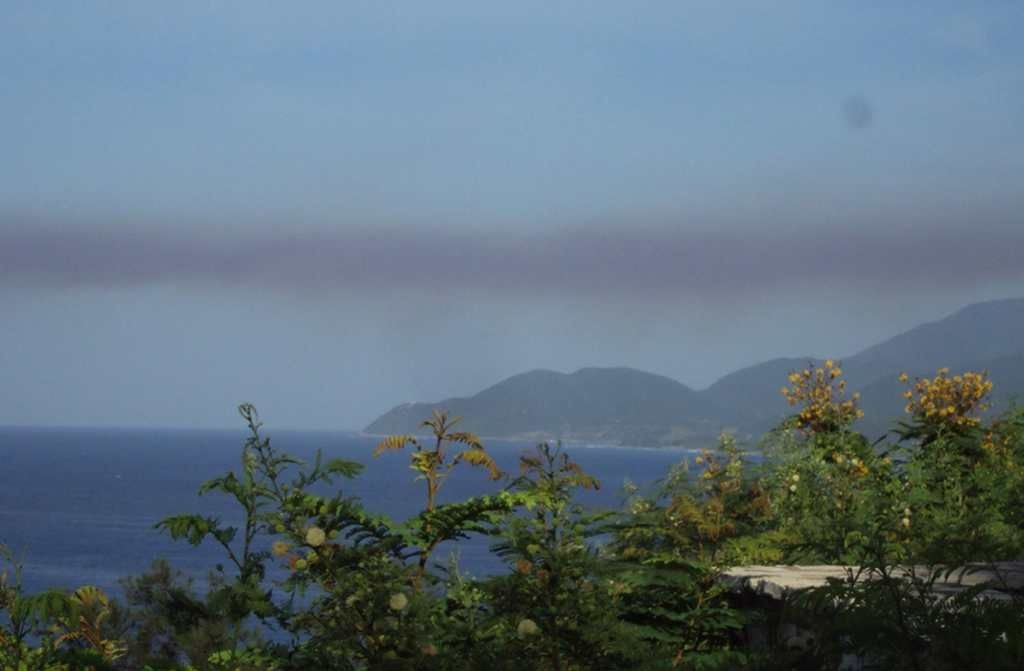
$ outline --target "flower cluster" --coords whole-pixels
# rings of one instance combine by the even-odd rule
[[[856,456],[846,456],[835,450],[831,455],[832,461],[847,472],[851,476],[859,478],[866,476],[870,473],[870,469],[867,463],[862,459]]]
[[[405,610],[409,603],[408,597],[403,593],[399,592],[392,595],[389,600],[389,607],[392,611],[399,612]]]
[[[995,423],[986,432],[982,441],[982,447],[991,454],[997,455],[1012,462],[1013,446],[1013,436],[1000,431],[1001,427],[999,423]]]
[[[986,372],[967,372],[950,377],[948,368],[940,368],[934,378],[916,378],[903,395],[907,402],[905,411],[921,422],[936,423],[949,427],[971,427],[979,425],[980,421],[976,414],[990,407],[985,401],[993,386]],[[909,384],[909,376],[905,373],[900,375],[900,381]]]
[[[830,359],[820,367],[813,365],[801,371],[789,373],[788,380],[791,386],[782,388],[781,392],[791,406],[802,406],[796,418],[797,426],[802,430],[809,433],[820,433],[837,430],[849,425],[856,419],[863,416],[863,412],[858,408],[859,394],[854,393],[850,399],[845,399],[846,382],[841,379],[842,370],[839,364]]]
[[[305,538],[307,544],[312,547],[320,547],[326,542],[327,538],[325,533],[320,527],[313,526],[306,531]]]
[[[520,620],[517,626],[517,634],[522,638],[530,637],[538,634],[540,630],[539,627],[534,620],[527,618]]]

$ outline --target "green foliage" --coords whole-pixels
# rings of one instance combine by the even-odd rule
[[[0,668],[21,671],[87,669],[98,671],[114,668],[114,663],[124,655],[125,649],[109,622],[116,609],[105,594],[96,587],[84,586],[70,594],[51,590],[34,595],[24,595],[21,585],[21,564],[6,547],[0,545],[0,561],[5,565],[0,574],[0,612],[4,616],[0,621]]]
[[[939,579],[968,566],[994,568],[994,562],[1024,558],[1024,533],[1020,511],[1024,446],[1020,410],[1012,410],[986,424],[972,415],[990,388],[982,375],[967,373],[950,377],[944,368],[934,380],[919,380],[908,394],[910,419],[898,425],[893,443],[870,445],[863,436],[844,427],[797,433],[784,428],[773,435],[774,472],[770,480],[780,529],[786,533],[786,560],[849,565],[848,578],[798,595],[790,601],[788,614],[812,634],[803,658],[834,668],[842,654],[857,654],[878,669],[1019,669],[1024,662],[1019,636],[1024,599],[1018,587],[999,580],[951,594],[935,589]]]
[[[750,471],[734,438],[727,434],[722,434],[718,453],[705,449],[693,461],[694,469],[686,459],[673,469],[652,496],[634,495],[628,503],[632,518],[629,528],[620,530],[619,543],[624,557],[657,557],[700,561],[715,567],[779,559],[771,535],[771,502],[763,483],[750,477]]]
[[[429,429],[434,440],[433,447],[424,447],[413,435],[396,435],[385,437],[374,450],[375,457],[387,451],[401,449],[411,444],[410,467],[426,484],[426,497],[423,514],[412,529],[415,535],[413,541],[418,547],[418,569],[412,586],[418,591],[426,574],[429,561],[433,552],[440,543],[461,536],[455,531],[460,523],[471,523],[475,512],[483,513],[489,502],[467,502],[468,507],[451,507],[438,515],[436,499],[439,491],[456,466],[462,463],[487,469],[492,481],[503,476],[493,459],[486,451],[479,437],[469,432],[457,432],[450,430],[462,419],[434,409],[431,417],[421,423],[421,427]],[[462,446],[462,450],[454,454],[449,451],[452,445]]]
[[[574,489],[597,489],[600,484],[571,461],[560,447],[554,448],[542,443],[533,454],[520,457],[520,475],[510,487],[521,495],[526,510],[521,514],[508,517],[496,532],[499,540],[493,548],[512,570],[486,584],[496,616],[515,637],[510,643],[514,654],[530,668],[552,669],[628,668],[635,656],[638,639],[620,616],[621,604],[616,595],[616,578],[621,579],[621,568],[612,562],[603,561],[589,540],[603,531],[602,524],[610,515],[589,514],[571,500]]]
[[[224,554],[201,594],[187,578],[158,560],[146,574],[123,580],[124,606],[94,588],[23,595],[19,564],[4,550],[7,568],[0,576],[0,669],[43,669],[438,670],[833,669],[849,654],[878,669],[1024,668],[1024,596],[1019,585],[1000,579],[952,594],[936,589],[951,571],[1024,557],[1024,410],[1016,409],[984,421],[974,415],[989,387],[982,375],[946,376],[915,382],[908,418],[887,440],[871,443],[853,428],[858,399],[845,400],[839,365],[828,361],[820,372],[791,373],[787,397],[800,409],[764,441],[765,466],[756,468],[729,434],[717,446],[677,465],[650,492],[628,487],[622,511],[593,511],[580,506],[575,494],[602,486],[557,446],[542,444],[520,458],[520,472],[491,494],[440,504],[436,494],[461,463],[484,469],[494,481],[503,477],[479,436],[452,428],[459,420],[438,412],[422,424],[434,438],[427,446],[412,434],[384,438],[374,454],[409,448],[410,468],[426,486],[423,509],[405,521],[373,514],[335,487],[335,480],[359,476],[360,464],[318,456],[308,465],[276,449],[262,435],[255,407],[238,407],[250,433],[242,448],[240,469],[205,482],[198,493],[231,497],[243,522],[236,526],[202,514],[174,515],[156,525],[171,537],[195,545],[213,542]],[[764,611],[728,590],[720,575],[731,566],[794,562],[845,565],[847,578],[789,595],[781,611]],[[454,557],[444,566],[432,561],[440,547],[476,534],[487,535],[506,572],[478,579],[461,571]],[[754,626],[768,629],[765,645],[752,645]],[[287,570],[284,580],[269,580],[273,565]],[[782,626],[799,626],[803,636],[782,636]],[[273,630],[275,644],[261,638]]]
[[[209,576],[211,599],[203,599],[195,590],[191,579],[172,569],[165,560],[156,560],[148,572],[120,580],[127,606],[117,615],[127,645],[125,665],[129,668],[173,669],[183,660],[191,661],[196,668],[210,668],[209,658],[216,652],[241,646],[257,646],[261,643],[258,632],[251,628],[237,628],[236,616],[225,607],[223,600],[213,595],[224,595],[222,574],[216,573]]]
[[[796,619],[813,635],[812,655],[835,669],[843,654],[853,654],[870,661],[871,668],[940,671],[957,671],[963,669],[1010,670],[1024,667],[1024,615],[1020,600],[982,598],[987,585],[969,588],[950,596],[936,593],[935,584],[950,573],[948,569],[934,568],[911,569],[909,573],[891,568],[880,568],[854,573],[844,580],[833,580],[825,587],[808,591],[795,598]]]
[[[722,435],[719,454],[706,450],[694,459],[695,472],[688,461],[682,461],[650,496],[634,491],[627,504],[630,515],[616,527],[611,549],[619,560],[632,562],[636,566],[627,572],[620,587],[624,608],[623,618],[641,629],[642,635],[660,651],[671,652],[672,665],[687,668],[735,668],[746,662],[746,657],[733,643],[746,621],[729,605],[726,590],[718,578],[723,567],[755,559],[761,562],[773,556],[769,523],[770,504],[760,483],[750,478],[739,449],[732,436]]]

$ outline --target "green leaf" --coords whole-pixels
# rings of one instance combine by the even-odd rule
[[[340,459],[332,459],[323,466],[324,472],[351,479],[359,475],[363,471],[364,467],[361,463]]]
[[[190,514],[167,517],[156,524],[155,528],[168,533],[172,539],[177,540],[184,538],[192,545],[199,545],[206,536],[215,533],[223,533],[227,530],[219,529],[219,522],[216,518]]]

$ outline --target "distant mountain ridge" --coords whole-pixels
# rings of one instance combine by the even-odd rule
[[[706,445],[723,430],[732,430],[749,439],[773,427],[790,410],[779,393],[789,372],[821,360],[808,357],[775,359],[734,371],[700,392],[666,376],[625,368],[585,368],[569,374],[542,369],[512,376],[472,396],[429,403],[402,404],[381,416],[364,429],[368,433],[418,433],[420,423],[436,407],[464,417],[461,427],[491,438],[558,439],[633,445]],[[995,385],[994,400],[1001,405],[1018,394],[1024,401],[1024,299],[1010,299],[970,305],[943,319],[921,325],[841,360],[850,391],[861,390],[866,417],[861,428],[870,433],[882,433],[901,415],[903,386],[895,379],[902,370],[912,375],[932,375],[940,367],[989,371]]]
[[[627,440],[644,443],[662,440],[662,434],[677,423],[682,432],[687,426],[710,427],[720,412],[702,395],[679,382],[663,376],[627,368],[585,368],[569,374],[546,370],[537,370],[513,376],[469,398],[452,398],[436,403],[405,404],[390,411],[366,428],[367,433],[416,433],[420,423],[435,408],[440,407],[465,419],[459,427],[491,437],[546,438],[550,437],[619,443]]]

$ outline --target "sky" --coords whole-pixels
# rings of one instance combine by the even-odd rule
[[[698,389],[743,366],[780,356],[844,356],[975,301],[1024,296],[1024,4],[1017,2],[680,2],[268,2],[259,1],[42,3],[7,0],[0,34],[0,425],[239,427],[235,405],[253,401],[270,427],[359,429],[398,403],[470,395],[510,375],[541,367],[568,372],[587,366],[629,366],[663,374]]]

